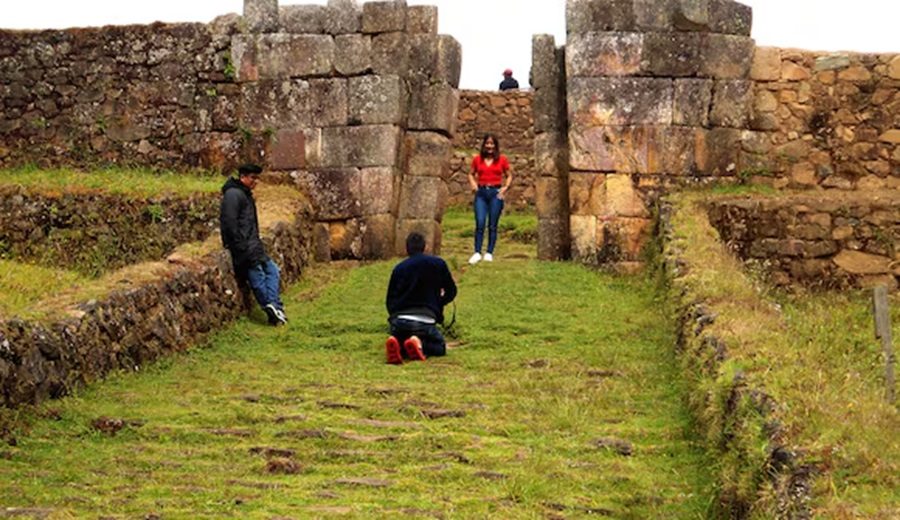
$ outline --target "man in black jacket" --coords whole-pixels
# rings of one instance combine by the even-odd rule
[[[391,334],[386,343],[387,362],[391,364],[402,364],[404,355],[411,360],[425,360],[427,356],[443,356],[446,352],[445,339],[435,325],[444,321],[443,307],[455,299],[457,288],[445,261],[439,257],[425,254],[425,239],[421,234],[413,232],[407,237],[406,246],[409,257],[394,267],[390,280],[386,298]]]
[[[240,280],[247,279],[256,299],[267,315],[269,324],[277,326],[287,322],[283,304],[280,298],[280,272],[278,267],[268,256],[259,235],[258,215],[252,191],[257,185],[262,169],[258,165],[246,164],[238,168],[239,178],[229,178],[222,188],[223,195],[220,210],[220,227],[223,244],[230,252],[236,277]]]
[[[519,88],[519,84],[517,80],[513,78],[513,73],[511,69],[505,69],[503,73],[504,80],[500,83],[499,88],[500,91],[515,90]]]

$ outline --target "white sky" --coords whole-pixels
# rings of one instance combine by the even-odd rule
[[[503,69],[512,68],[522,87],[526,87],[531,60],[531,38],[533,34],[554,34],[558,45],[563,44],[565,36],[565,0],[408,0],[409,5],[423,4],[439,6],[439,32],[454,36],[463,46],[462,89],[496,89]],[[900,52],[900,0],[743,0],[754,8],[753,36],[759,45],[800,48],[814,50],[846,50],[876,52]],[[78,27],[134,23],[208,21],[218,15],[232,12],[241,13],[244,0],[0,0],[0,28],[29,29]],[[281,4],[325,4],[326,0],[281,0]]]

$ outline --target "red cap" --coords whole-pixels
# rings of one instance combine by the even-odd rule
[[[512,76],[513,72],[512,70],[507,68],[503,71],[503,75],[506,76]]]

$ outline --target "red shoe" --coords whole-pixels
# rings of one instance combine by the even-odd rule
[[[412,336],[404,342],[404,347],[405,353],[408,359],[413,360],[425,361],[426,358],[422,350],[422,344],[420,339],[416,336]]]
[[[403,364],[403,359],[399,342],[394,336],[390,336],[387,340],[385,346],[387,362],[389,364]]]

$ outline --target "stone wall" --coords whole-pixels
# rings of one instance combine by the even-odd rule
[[[709,203],[710,222],[718,231],[722,239],[741,258],[763,268],[776,285],[798,284],[818,288],[867,287],[883,284],[896,291],[900,279],[900,190],[882,190],[878,192],[865,192],[807,195],[795,195],[787,197],[726,199]]]
[[[495,134],[500,142],[502,153],[507,156],[513,169],[514,181],[507,196],[507,202],[519,207],[533,205],[535,198],[535,175],[533,153],[534,131],[532,112],[532,91],[467,91],[460,91],[460,100],[457,129],[453,141],[453,155],[448,183],[451,204],[471,204],[472,196],[467,179],[473,155],[478,153],[483,137],[486,133]]]
[[[779,187],[857,189],[900,188],[900,54],[830,54],[761,47],[756,49],[751,74],[754,84],[753,114],[749,127],[752,131],[744,134],[741,161],[741,175]]]
[[[249,304],[248,289],[239,287],[235,280],[229,253],[221,250],[197,259],[171,259],[168,263],[152,267],[155,272],[160,272],[153,281],[139,284],[125,284],[105,298],[76,305],[66,311],[65,317],[47,321],[0,320],[0,405],[11,407],[58,397],[100,378],[113,370],[137,370],[161,356],[186,349],[208,333],[246,312]],[[264,240],[269,253],[281,267],[285,283],[296,280],[311,258],[312,238],[310,212],[308,207],[301,210],[293,223],[280,222],[265,233]]]
[[[45,265],[49,267],[75,270],[93,276],[137,262],[161,259],[181,243],[203,240],[218,227],[219,194],[194,195],[187,197],[167,195],[139,198],[94,191],[69,190],[54,194],[7,185],[0,190],[0,256]]]

